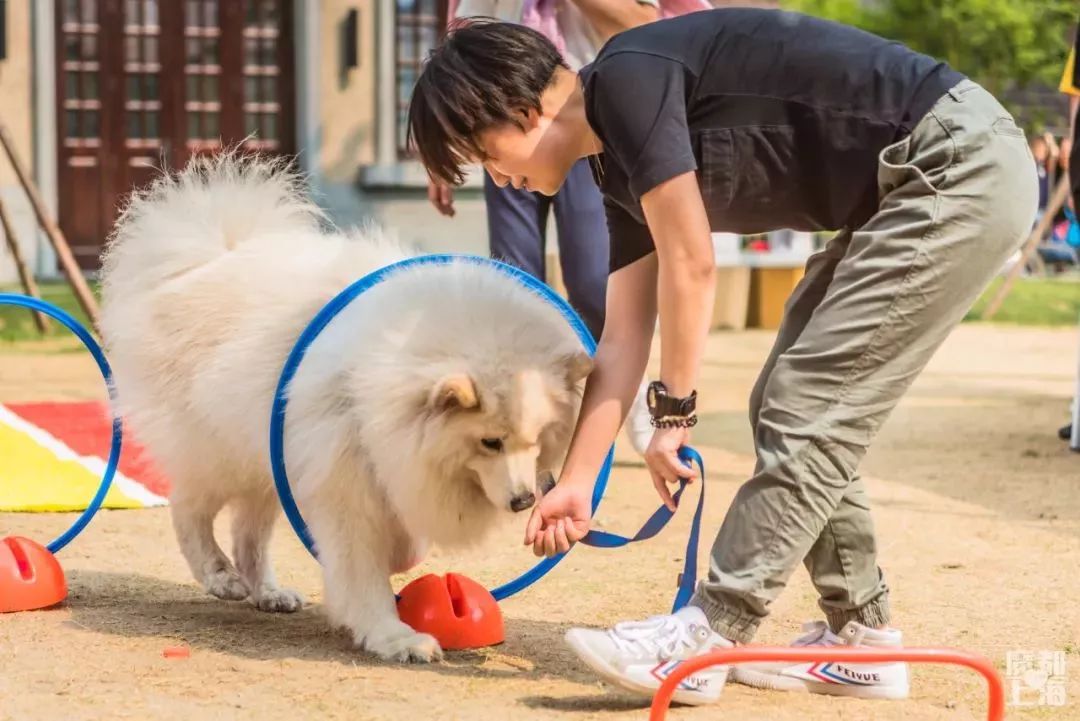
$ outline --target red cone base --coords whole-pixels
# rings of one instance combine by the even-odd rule
[[[479,648],[499,644],[505,640],[503,619],[498,604],[488,590],[465,576],[448,572],[445,577],[429,574],[415,580],[402,589],[398,603],[399,618],[416,631],[429,634],[436,638],[442,647],[449,650]]]
[[[0,612],[12,612],[38,609],[52,606],[64,600],[67,594],[67,588],[63,570],[53,554],[36,542],[23,537],[11,536],[0,540]]]

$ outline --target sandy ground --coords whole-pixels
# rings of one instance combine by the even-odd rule
[[[58,609],[0,617],[0,719],[599,719],[645,719],[647,702],[599,684],[570,654],[560,638],[570,624],[605,624],[667,610],[673,593],[690,513],[684,511],[661,537],[631,550],[576,549],[546,580],[505,603],[507,643],[481,652],[453,653],[444,664],[409,667],[382,664],[351,650],[345,636],[329,631],[321,618],[318,568],[284,525],[279,529],[273,549],[281,581],[307,594],[311,604],[294,616],[265,615],[243,604],[212,600],[194,585],[178,551],[165,510],[104,512],[60,558],[69,575],[70,599]],[[1075,332],[964,326],[955,333],[891,419],[863,466],[875,505],[883,565],[893,589],[895,620],[909,644],[962,647],[986,655],[1003,669],[1007,650],[1068,650],[1068,707],[1010,710],[1010,719],[1080,719],[1080,456],[1069,454],[1053,432],[1066,418],[1076,355]],[[919,666],[913,669],[913,699],[903,702],[871,702],[759,692],[730,684],[716,708],[673,710],[671,719],[983,719],[985,689],[977,674],[949,667]],[[707,407],[695,439],[709,465],[704,554],[738,485],[752,467],[744,401],[771,339],[766,332],[715,335],[701,388]],[[98,397],[101,385],[89,360],[77,353],[42,355],[22,349],[0,356],[0,400]],[[598,523],[608,529],[631,532],[658,504],[645,471],[623,447]],[[521,529],[514,527],[478,551],[462,556],[434,555],[422,570],[458,570],[486,583],[502,582],[524,570],[533,560],[519,545]],[[800,569],[758,636],[763,643],[783,643],[817,615],[812,588]],[[45,541],[71,522],[67,515],[0,515],[0,535],[19,532]],[[165,660],[161,650],[177,643],[191,647],[187,660]]]

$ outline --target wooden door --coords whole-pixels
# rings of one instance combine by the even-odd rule
[[[57,16],[57,38],[60,223],[82,268],[96,269],[101,250],[127,194],[149,181],[160,167],[180,167],[196,154],[212,153],[226,146],[271,153],[294,153],[294,100],[290,0],[60,0]]]

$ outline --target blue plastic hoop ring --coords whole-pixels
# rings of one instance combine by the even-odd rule
[[[46,548],[53,553],[60,551],[82,532],[100,508],[114,479],[121,453],[122,441],[122,421],[116,410],[115,390],[110,367],[101,348],[87,329],[72,316],[62,309],[50,303],[25,295],[0,293],[0,305],[21,306],[44,314],[59,322],[76,335],[92,355],[104,379],[112,409],[112,435],[110,451],[105,471],[98,489],[88,506],[70,527],[59,536],[47,544]]]
[[[521,270],[501,262],[477,256],[450,254],[435,254],[410,258],[392,264],[366,275],[343,290],[318,312],[301,334],[286,360],[277,385],[270,418],[270,460],[276,490],[289,523],[312,555],[317,556],[309,530],[296,505],[287,476],[284,454],[284,431],[288,388],[308,348],[325,328],[346,306],[363,293],[382,282],[395,273],[417,266],[444,265],[456,262],[491,266],[505,273],[553,305],[568,322],[590,355],[595,354],[596,344],[590,332],[573,308],[549,287]],[[541,561],[517,578],[490,590],[496,600],[503,600],[532,585],[556,566],[566,554],[562,554]],[[613,461],[614,447],[608,453],[595,484],[592,501],[592,509],[594,514],[605,491]]]

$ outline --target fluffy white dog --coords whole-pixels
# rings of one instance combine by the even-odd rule
[[[502,516],[532,507],[538,475],[561,464],[591,361],[559,311],[515,280],[489,266],[461,262],[404,270],[362,295],[337,317],[309,350],[289,390],[285,451],[294,493],[315,540],[324,574],[326,612],[334,624],[348,628],[358,646],[387,659],[429,661],[442,655],[436,640],[400,622],[388,577],[421,560],[430,542],[455,547],[478,541]],[[375,232],[341,233],[328,229],[297,178],[272,161],[224,156],[195,162],[181,173],[160,178],[127,207],[104,258],[102,329],[115,373],[121,411],[173,484],[170,509],[179,545],[194,574],[208,592],[222,599],[247,599],[265,611],[294,611],[303,604],[298,593],[277,586],[267,555],[268,538],[280,511],[269,468],[268,425],[275,386],[288,352],[318,309],[352,281],[409,254]],[[215,542],[212,522],[227,503],[232,510],[233,560]]]

